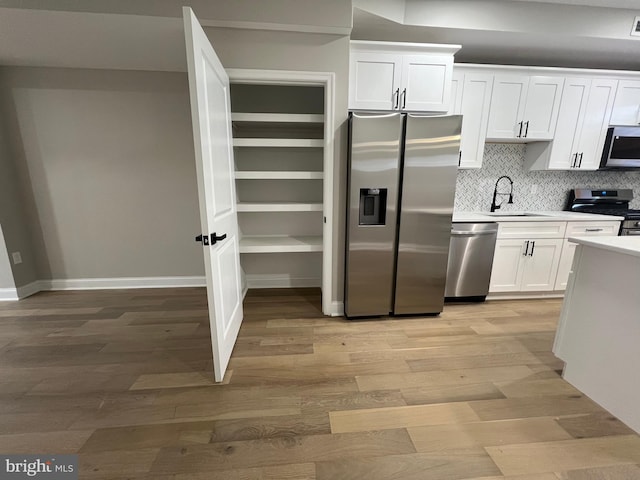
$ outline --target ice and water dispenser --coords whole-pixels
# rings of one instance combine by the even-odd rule
[[[387,197],[387,188],[364,188],[360,190],[359,213],[359,225],[385,225]]]

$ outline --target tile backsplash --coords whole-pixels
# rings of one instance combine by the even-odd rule
[[[578,171],[527,171],[524,167],[525,144],[486,144],[485,148],[482,168],[474,170],[458,170],[455,204],[455,211],[489,211],[496,180],[503,175],[508,175],[513,181],[513,205],[506,204],[508,197],[504,196],[502,210],[527,211],[564,210],[569,190],[573,188],[629,188],[634,190],[634,199],[631,204],[631,208],[640,209],[640,171],[621,172],[599,171],[582,172]],[[508,181],[504,180],[500,182],[500,191],[508,191]]]

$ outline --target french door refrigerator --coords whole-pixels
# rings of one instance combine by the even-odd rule
[[[415,314],[439,314],[443,309],[446,276],[460,143],[461,116],[422,116],[404,113],[374,114],[351,112],[349,116],[349,145],[348,200],[345,264],[345,315],[350,318],[355,317]]]

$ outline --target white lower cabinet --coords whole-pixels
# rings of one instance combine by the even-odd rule
[[[555,283],[555,290],[566,290],[568,279],[572,266],[573,258],[577,244],[568,241],[568,237],[577,236],[617,236],[620,226],[620,221],[599,221],[595,222],[568,222],[563,246]]]
[[[489,291],[494,292],[509,292],[548,291],[554,289],[560,255],[563,243],[562,239],[536,239],[531,240],[517,239],[497,239]]]

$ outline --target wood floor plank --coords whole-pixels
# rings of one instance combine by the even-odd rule
[[[575,438],[585,438],[602,437],[612,435],[626,435],[633,434],[632,430],[612,415],[604,411],[600,411],[591,414],[562,417],[556,420],[560,426]]]
[[[491,447],[486,448],[487,452],[505,475],[529,474],[570,470],[588,467],[599,467],[626,464],[635,464],[640,463],[640,438],[636,435],[625,435],[550,442],[532,443]]]
[[[355,377],[360,391],[388,389],[414,387],[424,385],[454,385],[476,383],[482,383],[488,381],[498,381],[519,380],[530,377],[534,372],[526,366],[475,368],[441,371],[419,372],[410,373],[362,375]]]
[[[529,380],[510,382],[496,382],[496,386],[509,398],[557,395],[581,395],[580,392],[567,382],[560,378],[553,378],[551,379]]]
[[[224,470],[326,461],[339,459],[378,456],[409,453],[416,453],[413,445],[405,429],[373,431],[361,433],[304,436],[298,437],[285,437],[272,439],[215,443],[208,445],[198,445],[181,448],[162,448],[150,471],[161,473],[194,473],[215,470]]]
[[[484,477],[500,473],[496,466],[485,452],[474,452],[463,455],[447,454],[436,455],[432,454],[390,455],[368,459],[360,458],[317,463],[317,480],[359,480],[363,479],[374,480],[451,480],[468,479],[469,471]]]
[[[561,480],[633,480],[640,479],[640,465],[615,465],[613,466],[574,470],[557,473],[557,477]]]
[[[483,421],[546,416],[558,416],[590,413],[602,411],[601,407],[582,395],[557,396],[543,396],[474,401],[468,403]]]
[[[304,413],[306,414],[274,417],[265,417],[243,418],[215,421],[207,443],[212,442],[228,442],[246,440],[254,440],[271,438],[331,434],[328,413]]]
[[[400,389],[402,396],[408,405],[413,405],[457,402],[478,400],[499,399],[506,398],[502,392],[491,382],[475,383],[457,385],[431,386],[423,386]]]
[[[329,413],[332,433],[363,432],[369,430],[381,430],[426,425],[436,425],[452,423],[464,423],[476,421],[480,419],[466,403],[454,403],[450,404],[416,405],[401,407],[394,407],[346,411],[334,411]]]
[[[0,435],[0,451],[4,454],[22,454],[28,452],[50,452],[55,451],[56,454],[74,454],[78,451],[92,434],[93,430],[77,430],[73,431],[65,430],[60,431],[25,433]]]
[[[141,375],[129,389],[132,390],[144,390],[149,389],[172,388],[207,386],[223,384],[228,384],[232,375],[232,371],[227,371],[223,382],[218,383],[214,382],[210,372],[197,372],[177,373],[155,374],[149,374]]]
[[[540,418],[485,422],[415,427],[408,428],[409,434],[418,452],[456,451],[480,447],[550,441],[572,439],[571,435],[558,425],[552,417],[540,417]]]

